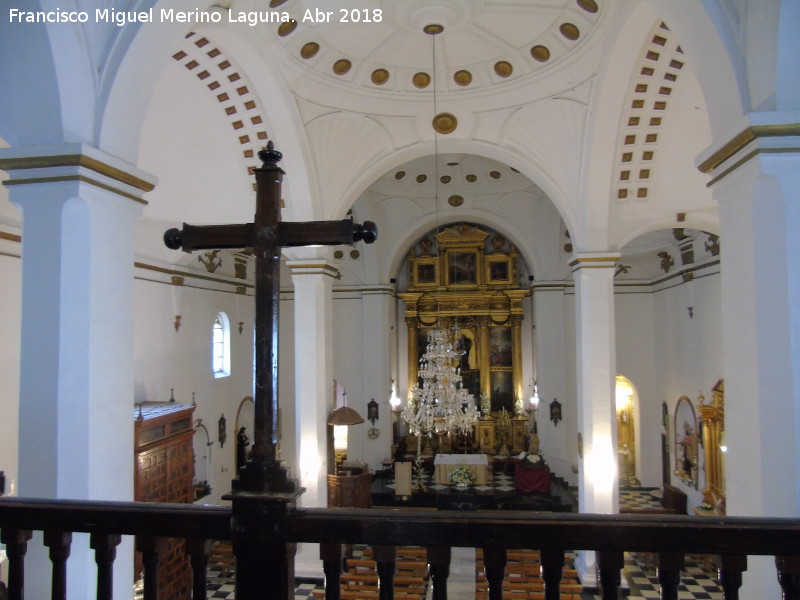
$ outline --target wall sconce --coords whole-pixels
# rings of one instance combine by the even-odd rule
[[[379,406],[374,398],[367,404],[367,408],[368,418],[374,426],[374,424],[379,418]]]

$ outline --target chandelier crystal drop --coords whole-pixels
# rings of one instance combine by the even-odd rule
[[[421,382],[412,391],[408,404],[401,414],[402,419],[408,426],[410,433],[418,437],[425,435],[431,436],[444,434],[451,436],[455,433],[470,434],[473,426],[479,416],[473,397],[463,386],[459,368],[461,353],[455,341],[455,328],[451,329],[438,327],[428,332],[426,351],[420,360],[418,372]]]

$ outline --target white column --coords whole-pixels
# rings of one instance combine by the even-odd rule
[[[713,192],[719,203],[720,216],[723,375],[725,386],[725,440],[728,450],[725,462],[727,510],[729,515],[800,517],[800,455],[800,275],[800,198],[800,138],[796,131],[799,114],[750,114],[747,123],[704,164],[713,175]],[[779,596],[773,560],[750,557],[741,594],[745,597],[775,597]]]
[[[75,144],[44,147],[7,149],[0,152],[0,167],[8,171],[10,199],[22,210],[22,301],[19,439],[19,495],[33,497],[120,500],[133,500],[133,308],[134,223],[141,213],[141,194],[154,186],[138,170],[87,146]],[[86,536],[75,535],[69,564],[68,595],[85,599],[97,578]],[[50,569],[43,552],[33,551],[25,590],[33,597],[47,597],[50,579],[39,576]],[[130,594],[132,577],[132,552],[121,551],[115,566],[116,587],[120,595]]]
[[[298,463],[293,470],[306,490],[300,499],[301,505],[311,507],[327,507],[327,416],[332,409],[333,361],[332,330],[332,284],[339,271],[325,258],[305,258],[286,262],[291,271],[294,290],[294,314],[296,437]],[[321,569],[317,544],[302,544],[296,556],[296,574],[303,576],[308,575],[319,576]]]
[[[578,411],[578,431],[582,438],[583,459],[579,461],[579,512],[584,513],[616,513],[618,509],[618,484],[616,450],[615,383],[615,334],[613,278],[619,254],[610,253],[596,254],[577,254],[571,263],[576,289],[577,389]],[[578,565],[582,583],[592,585],[595,579],[594,552],[581,552]]]

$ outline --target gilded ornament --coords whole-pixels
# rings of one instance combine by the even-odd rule
[[[513,66],[509,62],[505,61],[498,61],[494,66],[495,73],[500,77],[506,78],[510,76],[513,72]]]
[[[412,79],[414,86],[420,89],[426,88],[431,82],[431,78],[429,74],[423,72],[419,72],[414,75]]]
[[[473,174],[468,174],[465,178],[467,182],[473,183],[477,181],[477,176]]]
[[[395,179],[398,180],[402,179],[406,174],[406,172],[401,170],[402,171],[398,171],[395,175]]]
[[[343,75],[349,72],[352,64],[349,60],[345,59],[338,59],[334,64],[332,68],[333,72],[338,75]]]
[[[448,198],[448,202],[450,206],[454,207],[458,207],[462,205],[464,201],[463,197],[459,195],[453,195]]]
[[[551,54],[549,49],[545,46],[541,45],[536,45],[531,48],[531,54],[534,59],[540,62],[547,62],[550,58]]]
[[[472,81],[472,75],[469,71],[465,70],[459,70],[453,76],[455,83],[461,86],[468,86]]]
[[[580,32],[577,26],[571,23],[563,23],[559,28],[562,35],[567,39],[573,41],[577,40],[580,36]]]
[[[301,50],[300,54],[303,59],[309,59],[315,56],[318,52],[320,48],[319,44],[315,42],[309,42],[304,45]]]
[[[385,69],[381,68],[373,71],[371,77],[372,82],[376,85],[383,85],[388,81],[389,77],[389,72]]]
[[[578,6],[584,10],[591,13],[598,13],[598,6],[595,0],[577,0]]]
[[[435,131],[441,134],[448,134],[453,132],[457,127],[457,119],[452,113],[440,113],[434,117],[432,124]]]
[[[500,172],[496,171],[491,171],[490,173],[490,177],[491,177],[494,179],[500,179],[501,177],[502,176]]]
[[[296,20],[290,20],[292,21],[282,22],[278,29],[278,34],[280,37],[284,37],[292,33],[296,28],[298,24]]]

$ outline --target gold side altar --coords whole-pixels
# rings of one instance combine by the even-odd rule
[[[508,451],[518,453],[526,448],[527,418],[521,417],[512,418],[504,439],[500,439],[498,418],[503,410],[513,416],[517,401],[523,397],[522,370],[522,342],[523,300],[531,291],[520,286],[517,266],[518,250],[500,235],[492,234],[470,225],[458,224],[447,228],[430,238],[424,238],[408,252],[409,280],[408,291],[397,294],[405,303],[405,319],[408,330],[408,395],[418,383],[419,358],[425,353],[428,331],[435,327],[456,327],[456,345],[461,354],[459,367],[464,387],[474,396],[477,406],[483,398],[489,398],[490,410],[477,424],[471,440],[434,440],[443,452],[459,450],[497,454],[506,446]]]

